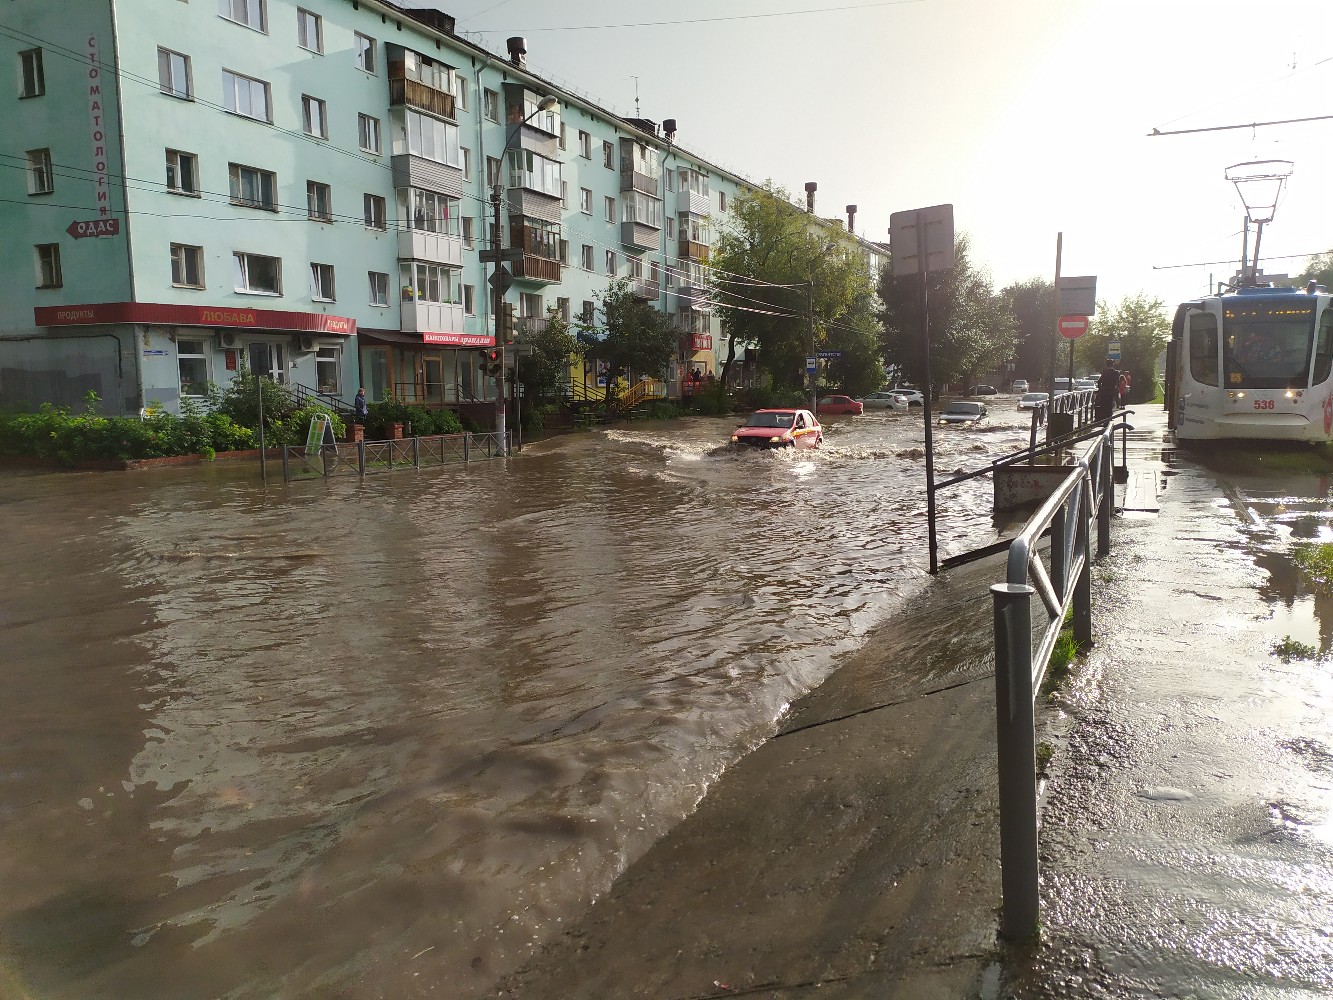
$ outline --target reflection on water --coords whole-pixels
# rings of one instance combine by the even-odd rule
[[[734,454],[720,447],[734,423],[702,418],[545,440],[510,462],[262,490],[250,468],[0,478],[0,513],[10,544],[1,558],[14,597],[0,611],[12,666],[6,743],[0,750],[0,990],[44,996],[227,997],[480,995],[691,808],[728,764],[768,735],[787,704],[820,682],[884,615],[924,586],[925,509],[920,415],[831,420],[819,452]],[[1026,444],[1026,424],[999,414],[990,428],[937,433],[937,470],[975,468],[990,454]],[[963,485],[940,502],[940,538],[947,553],[991,538],[990,487],[984,480]]]

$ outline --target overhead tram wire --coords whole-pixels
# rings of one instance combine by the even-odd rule
[[[1161,270],[1230,264],[1236,263],[1235,258],[1224,260],[1166,265],[1152,265],[1152,270]],[[1275,260],[1317,257],[1333,253],[1333,248],[1310,253],[1299,254],[1277,255],[1264,254],[1264,260]]]
[[[870,3],[792,11],[776,11],[763,13],[702,18],[680,19],[665,21],[591,25],[569,25],[533,28],[512,29],[530,32],[602,30],[626,28],[668,26],[775,18],[816,14],[822,15],[832,13],[880,8],[926,2],[926,0],[880,0]],[[470,29],[477,34],[497,34],[501,29]]]
[[[1154,127],[1151,132],[1147,133],[1147,137],[1154,137],[1201,133],[1230,130],[1249,129],[1279,125],[1305,123],[1319,121],[1333,120],[1333,115],[1324,115],[1301,118],[1205,127],[1189,129],[1169,130],[1160,130]]]

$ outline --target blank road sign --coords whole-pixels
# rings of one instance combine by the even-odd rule
[[[1062,316],[1090,316],[1095,314],[1096,288],[1097,276],[1080,276],[1076,277],[1060,277],[1057,282],[1057,288],[1059,311]]]
[[[890,220],[890,251],[894,277],[918,274],[921,270],[920,261],[919,231],[924,227],[925,239],[926,274],[954,267],[954,228],[952,203],[914,210],[892,213]]]

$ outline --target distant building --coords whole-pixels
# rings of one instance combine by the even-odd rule
[[[491,264],[482,260],[493,226],[492,183],[504,187],[503,235],[510,281],[503,294],[519,332],[546,322],[548,306],[570,320],[592,317],[594,294],[615,277],[630,277],[636,292],[678,318],[683,337],[672,381],[695,369],[716,370],[717,322],[707,303],[706,259],[719,219],[748,182],[675,144],[674,124],[622,118],[527,71],[524,39],[511,38],[504,58],[459,37],[449,15],[372,0],[89,0],[71,18],[69,5],[43,0],[12,0],[5,6],[6,40],[19,90],[4,111],[0,225],[8,236],[0,253],[0,407],[47,401],[70,404],[95,389],[111,412],[133,413],[151,401],[171,410],[246,366],[281,382],[349,401],[361,384],[371,396],[463,408],[496,395],[478,351],[497,342]]]

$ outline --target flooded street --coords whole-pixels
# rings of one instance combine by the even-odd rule
[[[877,624],[926,585],[922,426],[918,412],[829,419],[819,452],[734,454],[718,448],[737,421],[717,417],[630,425],[530,444],[514,461],[263,489],[252,465],[118,474],[0,475],[0,519],[5,537],[6,738],[0,748],[0,995],[59,997],[481,996],[694,806],[721,772],[769,734],[789,703],[819,683]],[[1001,398],[987,427],[937,429],[937,477],[1027,443],[1027,423]],[[961,485],[940,502],[941,557],[994,538],[988,481]]]

